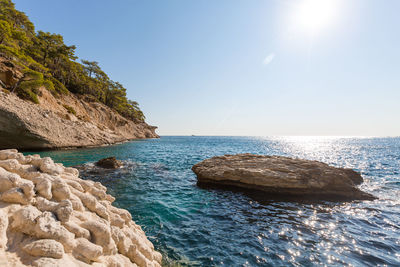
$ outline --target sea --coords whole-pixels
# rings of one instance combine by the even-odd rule
[[[135,222],[141,226],[158,251],[162,253],[164,266],[400,266],[400,137],[381,138],[363,137],[226,137],[196,136],[163,136],[158,139],[139,140],[105,147],[60,151],[35,152],[43,156],[49,156],[66,166],[80,166],[82,178],[98,181],[108,187],[108,192],[116,198],[115,205],[130,211]],[[364,179],[361,189],[379,198],[373,201],[334,202],[324,201],[289,201],[255,198],[245,193],[215,189],[201,188],[196,185],[196,175],[190,170],[194,164],[213,156],[238,153],[252,153],[264,155],[279,155],[321,161],[333,166],[351,168],[361,173]],[[112,156],[124,162],[124,167],[111,171],[91,171],[96,160]]]

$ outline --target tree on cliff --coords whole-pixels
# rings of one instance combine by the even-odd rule
[[[70,46],[65,45],[62,36],[58,34],[52,34],[48,32],[39,31],[33,41],[34,41],[30,51],[36,51],[32,55],[43,65],[47,67],[54,64],[53,69],[58,68],[57,64],[63,59],[68,60],[74,60],[78,58],[74,55],[76,47],[74,45]]]
[[[102,70],[101,69],[98,64],[100,64],[99,63],[95,61],[81,60],[82,63],[84,67],[83,67],[84,69],[87,73],[89,77],[92,77],[93,72],[94,73],[98,73]]]
[[[10,24],[6,21],[2,20],[0,20],[0,44],[3,44],[5,42],[9,42],[12,34],[11,28]]]
[[[15,7],[14,2],[13,4],[11,0],[0,0],[0,19],[2,19],[10,22],[13,28],[16,29],[22,30],[29,34],[31,37],[35,35],[35,31],[33,23],[32,23],[26,15],[26,14],[22,12],[15,9]]]
[[[98,101],[103,103],[112,108],[125,117],[137,121],[143,121],[144,117],[136,102],[129,101],[126,96],[126,89],[119,83],[111,80],[105,72],[100,67],[98,62],[94,61],[82,60],[82,64],[76,62],[77,58],[75,55],[76,46],[72,45],[65,45],[62,35],[41,31],[36,32],[33,24],[26,15],[26,14],[15,9],[14,3],[10,0],[0,0],[0,55],[9,58],[17,65],[21,66],[27,76],[37,73],[42,74],[34,76],[40,78],[33,82],[37,85],[45,86],[51,92],[56,96],[70,92],[75,94],[90,95]],[[30,87],[25,83],[19,83],[17,90],[19,96],[37,103],[36,89]]]

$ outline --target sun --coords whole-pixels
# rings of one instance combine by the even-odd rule
[[[300,30],[305,31],[309,33],[315,34],[331,25],[335,20],[337,16],[338,4],[338,0],[302,0],[296,8],[295,11],[295,22]]]

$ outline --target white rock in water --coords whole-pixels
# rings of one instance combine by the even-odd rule
[[[65,168],[60,164],[55,163],[49,158],[42,159],[38,156],[24,156],[16,150],[1,150],[0,155],[0,262],[15,266],[91,266],[161,266],[162,257],[160,253],[154,250],[154,246],[147,238],[144,232],[133,221],[129,212],[112,206],[114,198],[106,193],[106,187],[92,181],[80,179],[78,170],[71,168]]]

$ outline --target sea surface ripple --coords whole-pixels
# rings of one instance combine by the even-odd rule
[[[161,137],[163,138],[137,141],[106,147],[65,151],[39,152],[43,156],[50,156],[57,162],[61,162],[68,166],[84,164],[90,169],[95,161],[108,156],[115,156],[125,162],[125,166],[117,171],[83,172],[84,177],[102,182],[117,199],[115,204],[130,211],[134,220],[142,226],[149,238],[163,255],[165,266],[378,266],[400,266],[400,138],[285,137]],[[238,153],[251,153],[271,155],[281,155],[322,161],[333,166],[351,168],[361,172],[366,182],[360,188],[380,198],[374,201],[357,201],[348,203],[260,201],[241,193],[211,189],[202,189],[196,186],[196,177],[191,170],[193,164],[212,156]]]

